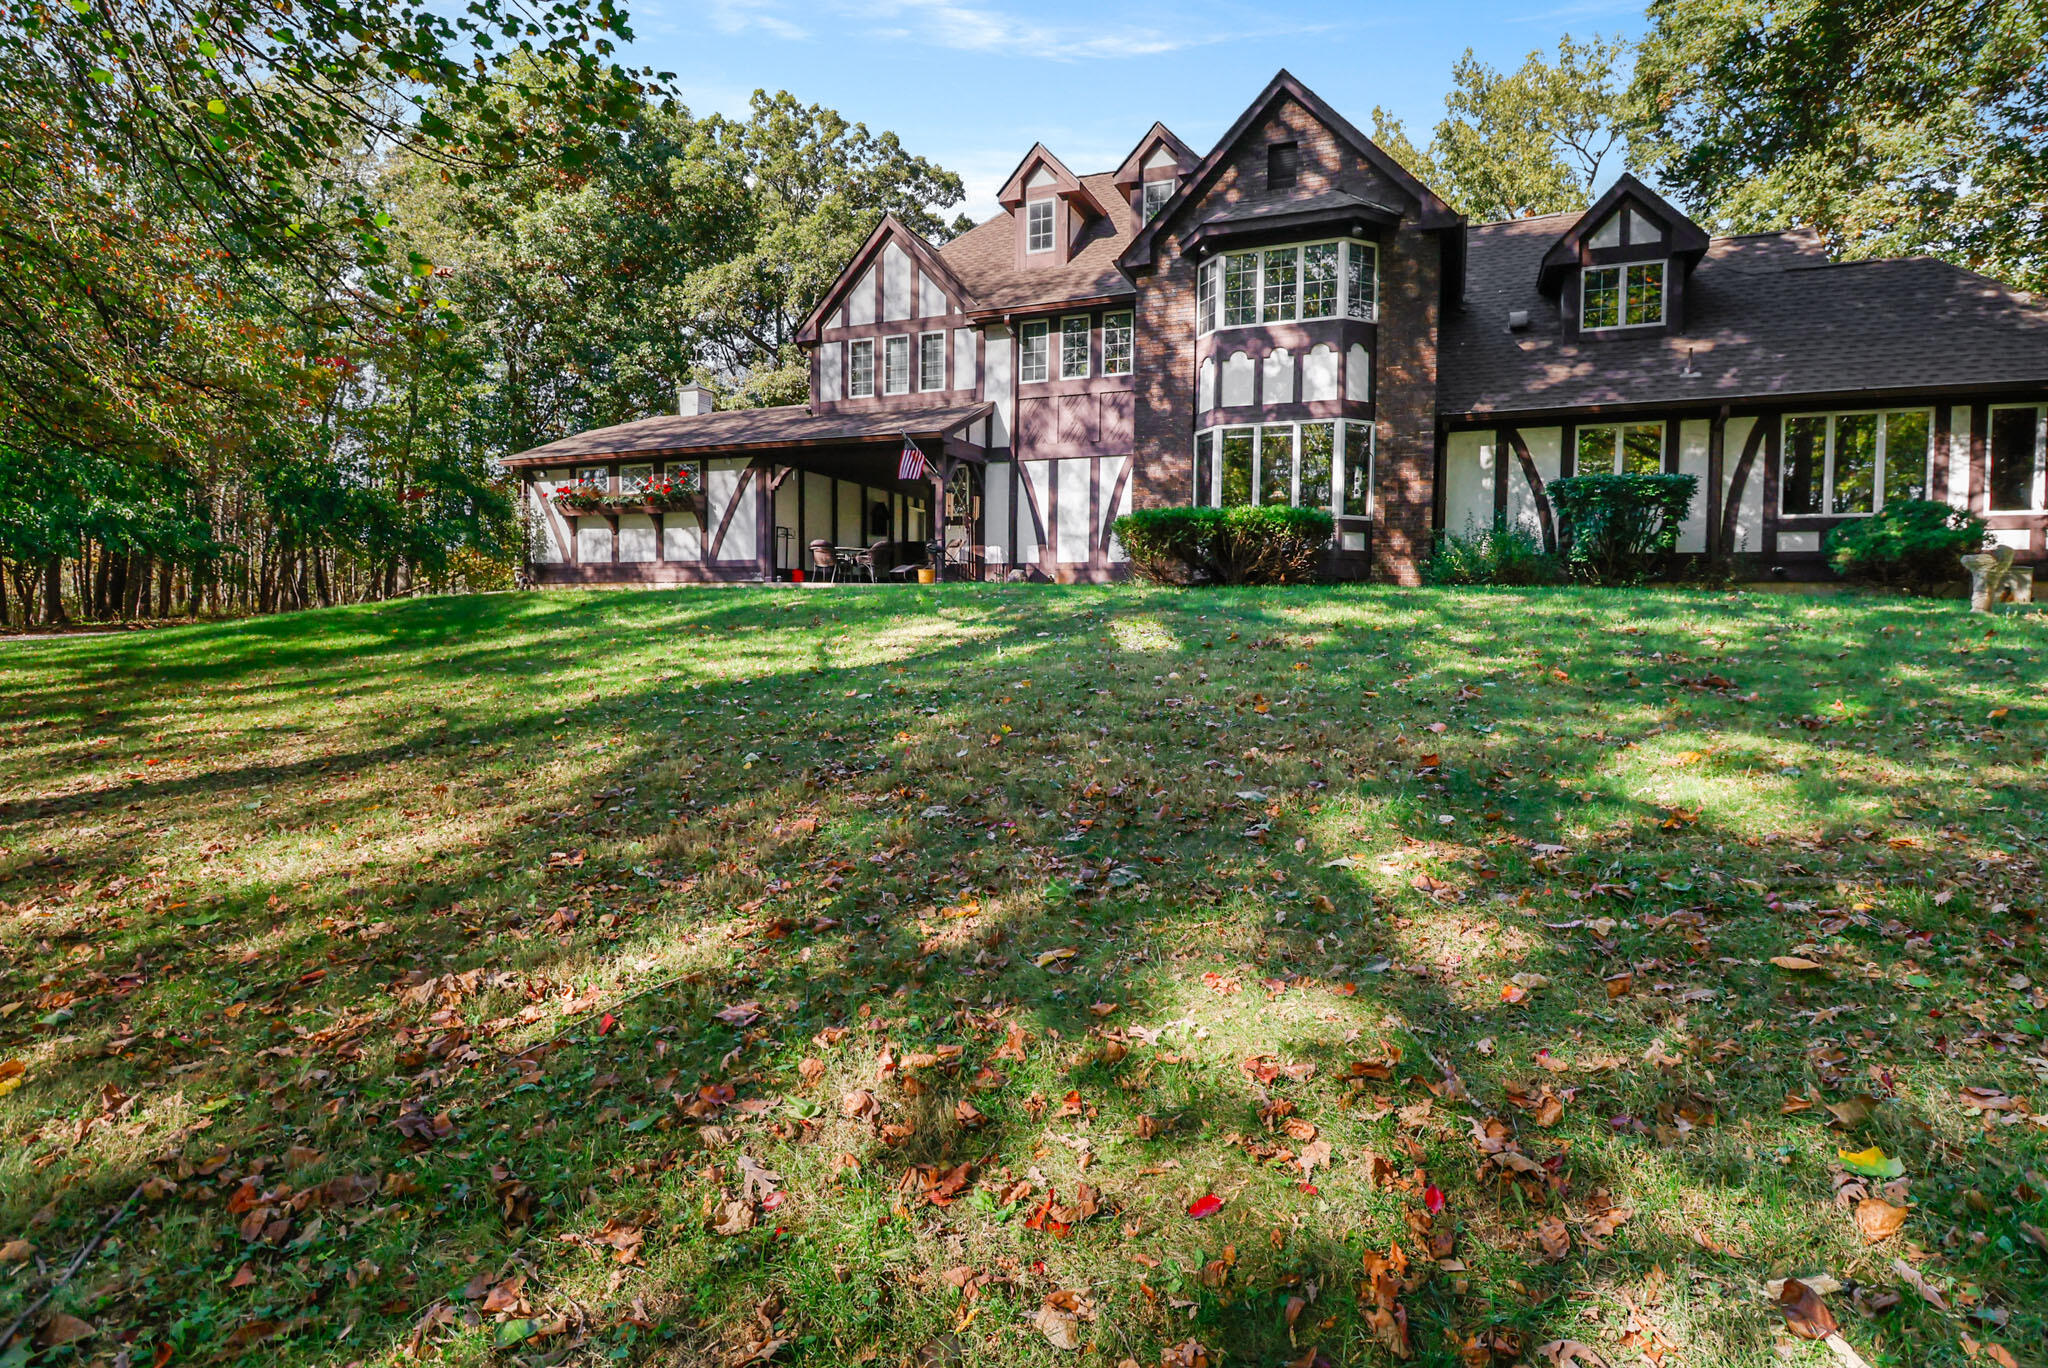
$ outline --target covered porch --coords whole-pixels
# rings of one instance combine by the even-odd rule
[[[986,450],[972,439],[993,405],[977,404],[822,418],[801,407],[666,416],[579,434],[506,459],[522,484],[528,576],[537,585],[751,582],[843,576],[850,565],[864,578],[890,579],[892,570],[927,563],[929,543],[947,547],[940,573],[947,578],[979,576],[989,568],[975,551]],[[905,444],[923,454],[925,473],[905,477]]]

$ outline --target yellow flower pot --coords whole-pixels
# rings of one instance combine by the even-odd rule
[[[922,585],[928,585],[936,582],[936,571],[932,566],[919,567],[917,572],[918,582]]]

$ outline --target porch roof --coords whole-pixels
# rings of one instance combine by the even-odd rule
[[[665,415],[580,433],[504,458],[506,467],[525,468],[629,457],[759,453],[792,448],[900,443],[906,436],[924,441],[944,441],[993,410],[993,404],[985,401],[936,407],[817,415],[806,404],[683,416]],[[947,454],[963,455],[955,442]]]

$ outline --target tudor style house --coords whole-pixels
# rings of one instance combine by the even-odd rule
[[[999,194],[1000,214],[940,246],[885,218],[800,330],[812,367],[808,404],[714,413],[706,390],[685,389],[678,413],[581,434],[509,458],[528,488],[532,576],[541,583],[657,583],[785,577],[842,561],[880,575],[943,544],[949,572],[1084,581],[1121,573],[1114,518],[1140,506],[1279,502],[1327,508],[1337,520],[1326,573],[1414,583],[1435,535],[1511,522],[1554,540],[1546,481],[1591,470],[1688,472],[1701,482],[1680,547],[1763,574],[1820,575],[1825,530],[1905,496],[1976,510],[2023,561],[2048,556],[2048,305],[1931,258],[1833,263],[1805,230],[1713,239],[1645,184],[1625,175],[1586,212],[1472,225],[1284,70],[1204,156],[1156,123],[1113,171],[1077,174],[1042,144],[1029,150]]]

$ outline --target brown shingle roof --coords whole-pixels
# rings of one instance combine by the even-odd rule
[[[896,440],[905,435],[933,438],[949,434],[992,411],[991,403],[977,402],[929,408],[815,415],[804,405],[727,411],[688,416],[664,415],[573,435],[508,457],[507,466],[547,465],[624,456],[725,452]]]
[[[997,215],[938,248],[940,256],[971,293],[978,311],[1009,311],[1056,307],[1061,303],[1134,293],[1132,282],[1117,265],[1117,259],[1140,227],[1138,216],[1113,183],[1112,172],[1079,176],[1081,184],[1108,212],[1090,226],[1088,239],[1068,262],[1048,267],[1019,267],[1016,263],[1016,222],[1009,213]]]
[[[1561,214],[1472,227],[1468,230],[1469,276],[1463,309],[1447,312],[1441,336],[1439,408],[1446,415],[1534,412],[1564,409],[1850,395],[1863,392],[1956,390],[2033,382],[2048,385],[2048,306],[1959,267],[1924,257],[1832,264],[1810,231],[1714,239],[1685,287],[1685,331],[1675,335],[1616,336],[1573,342],[1563,338],[1557,304],[1537,290],[1543,254],[1578,216]],[[1531,314],[1527,331],[1510,332],[1506,316],[1524,308]]]

